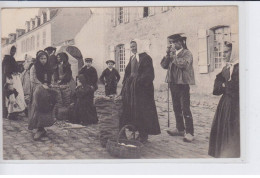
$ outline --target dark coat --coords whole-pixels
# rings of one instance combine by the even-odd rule
[[[123,81],[123,87],[121,92],[123,101],[123,113],[120,119],[120,128],[127,124],[131,124],[135,126],[139,131],[144,132],[148,134],[154,135],[161,134],[160,129],[154,97],[154,88],[153,83],[154,77],[154,72],[153,63],[151,57],[145,53],[141,53],[139,56],[139,65],[138,69],[137,76],[131,77],[131,58],[125,70],[125,75]]]
[[[185,84],[194,85],[195,83],[194,71],[193,66],[193,57],[191,52],[187,49],[183,49],[176,57],[176,55],[172,58],[168,55],[163,58],[161,62],[161,65],[163,68],[168,70],[166,78],[166,82],[168,83],[181,84]]]
[[[93,67],[91,66],[88,70],[86,66],[84,66],[84,67],[80,69],[79,73],[80,74],[78,75],[83,74],[86,80],[86,84],[94,87],[96,91],[98,88],[97,84],[98,78],[98,77],[96,69]]]
[[[116,94],[117,84],[119,82],[120,78],[120,76],[117,70],[113,68],[111,71],[108,68],[103,71],[101,77],[100,75],[100,80],[105,86],[105,91],[106,95],[109,95]]]
[[[229,82],[230,69],[225,67],[223,68],[222,72],[217,75],[215,80],[213,94],[216,95],[222,95],[218,105],[212,125],[210,136],[209,146],[209,150],[208,154],[211,156],[219,158],[219,157],[226,158],[236,158],[240,157],[240,125],[239,102],[239,63],[234,66],[233,72],[231,76],[231,80]],[[222,85],[225,84],[225,86]]]
[[[68,62],[67,64],[64,64],[62,65],[63,69],[63,75],[60,75],[58,71],[58,67],[57,70],[58,74],[56,75],[58,75],[58,79],[62,82],[60,82],[61,85],[66,84],[67,84],[71,81],[72,77],[72,73],[71,66]]]
[[[14,60],[16,59],[10,55],[5,55],[2,63],[2,67],[3,79],[6,79],[6,77],[11,78],[12,78],[12,74],[14,73],[18,73],[19,71],[18,63]]]

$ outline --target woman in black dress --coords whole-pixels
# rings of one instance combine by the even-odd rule
[[[236,53],[234,51],[232,52],[232,44],[225,41],[224,52],[224,56],[226,59],[227,64],[217,76],[215,80],[213,94],[216,95],[222,95],[218,105],[212,125],[210,136],[209,147],[208,155],[218,158],[240,158],[240,126],[239,103],[239,66],[238,59],[234,57]],[[231,52],[233,53],[231,57]]]

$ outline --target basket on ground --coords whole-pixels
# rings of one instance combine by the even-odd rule
[[[122,139],[121,137],[123,133],[124,133],[126,128],[133,128],[133,126],[129,125],[125,125],[120,131],[118,135],[117,140],[109,139],[106,146],[107,151],[111,154],[110,155],[117,157],[122,158],[136,159],[141,157],[141,149],[143,145],[142,143],[137,140],[134,139],[136,138],[130,140],[128,139]],[[135,136],[135,133],[134,134]]]

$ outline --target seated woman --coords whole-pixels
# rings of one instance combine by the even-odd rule
[[[68,60],[69,60],[68,56],[66,53],[62,52],[62,53],[57,54],[58,65],[57,70],[57,83],[59,84],[60,88],[61,95],[62,99],[62,105],[66,107],[70,105],[71,103],[71,92],[72,92],[70,88],[69,84],[72,78],[72,73],[71,66]]]
[[[47,53],[43,51],[38,51],[40,52],[37,52],[36,60],[35,64],[31,67],[30,73],[31,89],[31,99],[29,107],[29,124],[28,129],[32,130],[37,128],[37,132],[34,136],[34,140],[38,140],[43,136],[46,134],[46,129],[45,131],[44,127],[48,127],[53,125],[55,121],[54,117],[55,118],[53,110],[56,103],[56,92],[49,88],[49,86],[51,82],[51,73],[52,75],[51,69],[48,62],[48,57]]]
[[[77,85],[75,93],[73,99],[74,97],[74,102],[73,113],[70,117],[69,119],[72,123],[85,125],[92,124],[96,124],[98,121],[97,115],[96,108],[93,103],[93,89],[87,82],[83,74],[79,75],[77,81]]]

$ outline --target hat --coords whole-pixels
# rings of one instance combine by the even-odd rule
[[[175,34],[168,37],[169,39],[173,39],[174,43],[175,42],[179,40],[186,40],[186,38],[183,33],[177,33],[179,34]]]
[[[90,62],[88,61],[92,62],[94,60],[91,58],[85,58],[85,62]]]
[[[106,64],[111,63],[115,64],[115,61],[113,60],[108,60],[107,59]]]
[[[56,48],[51,46],[48,47],[43,50],[46,51],[51,51],[56,50]]]

